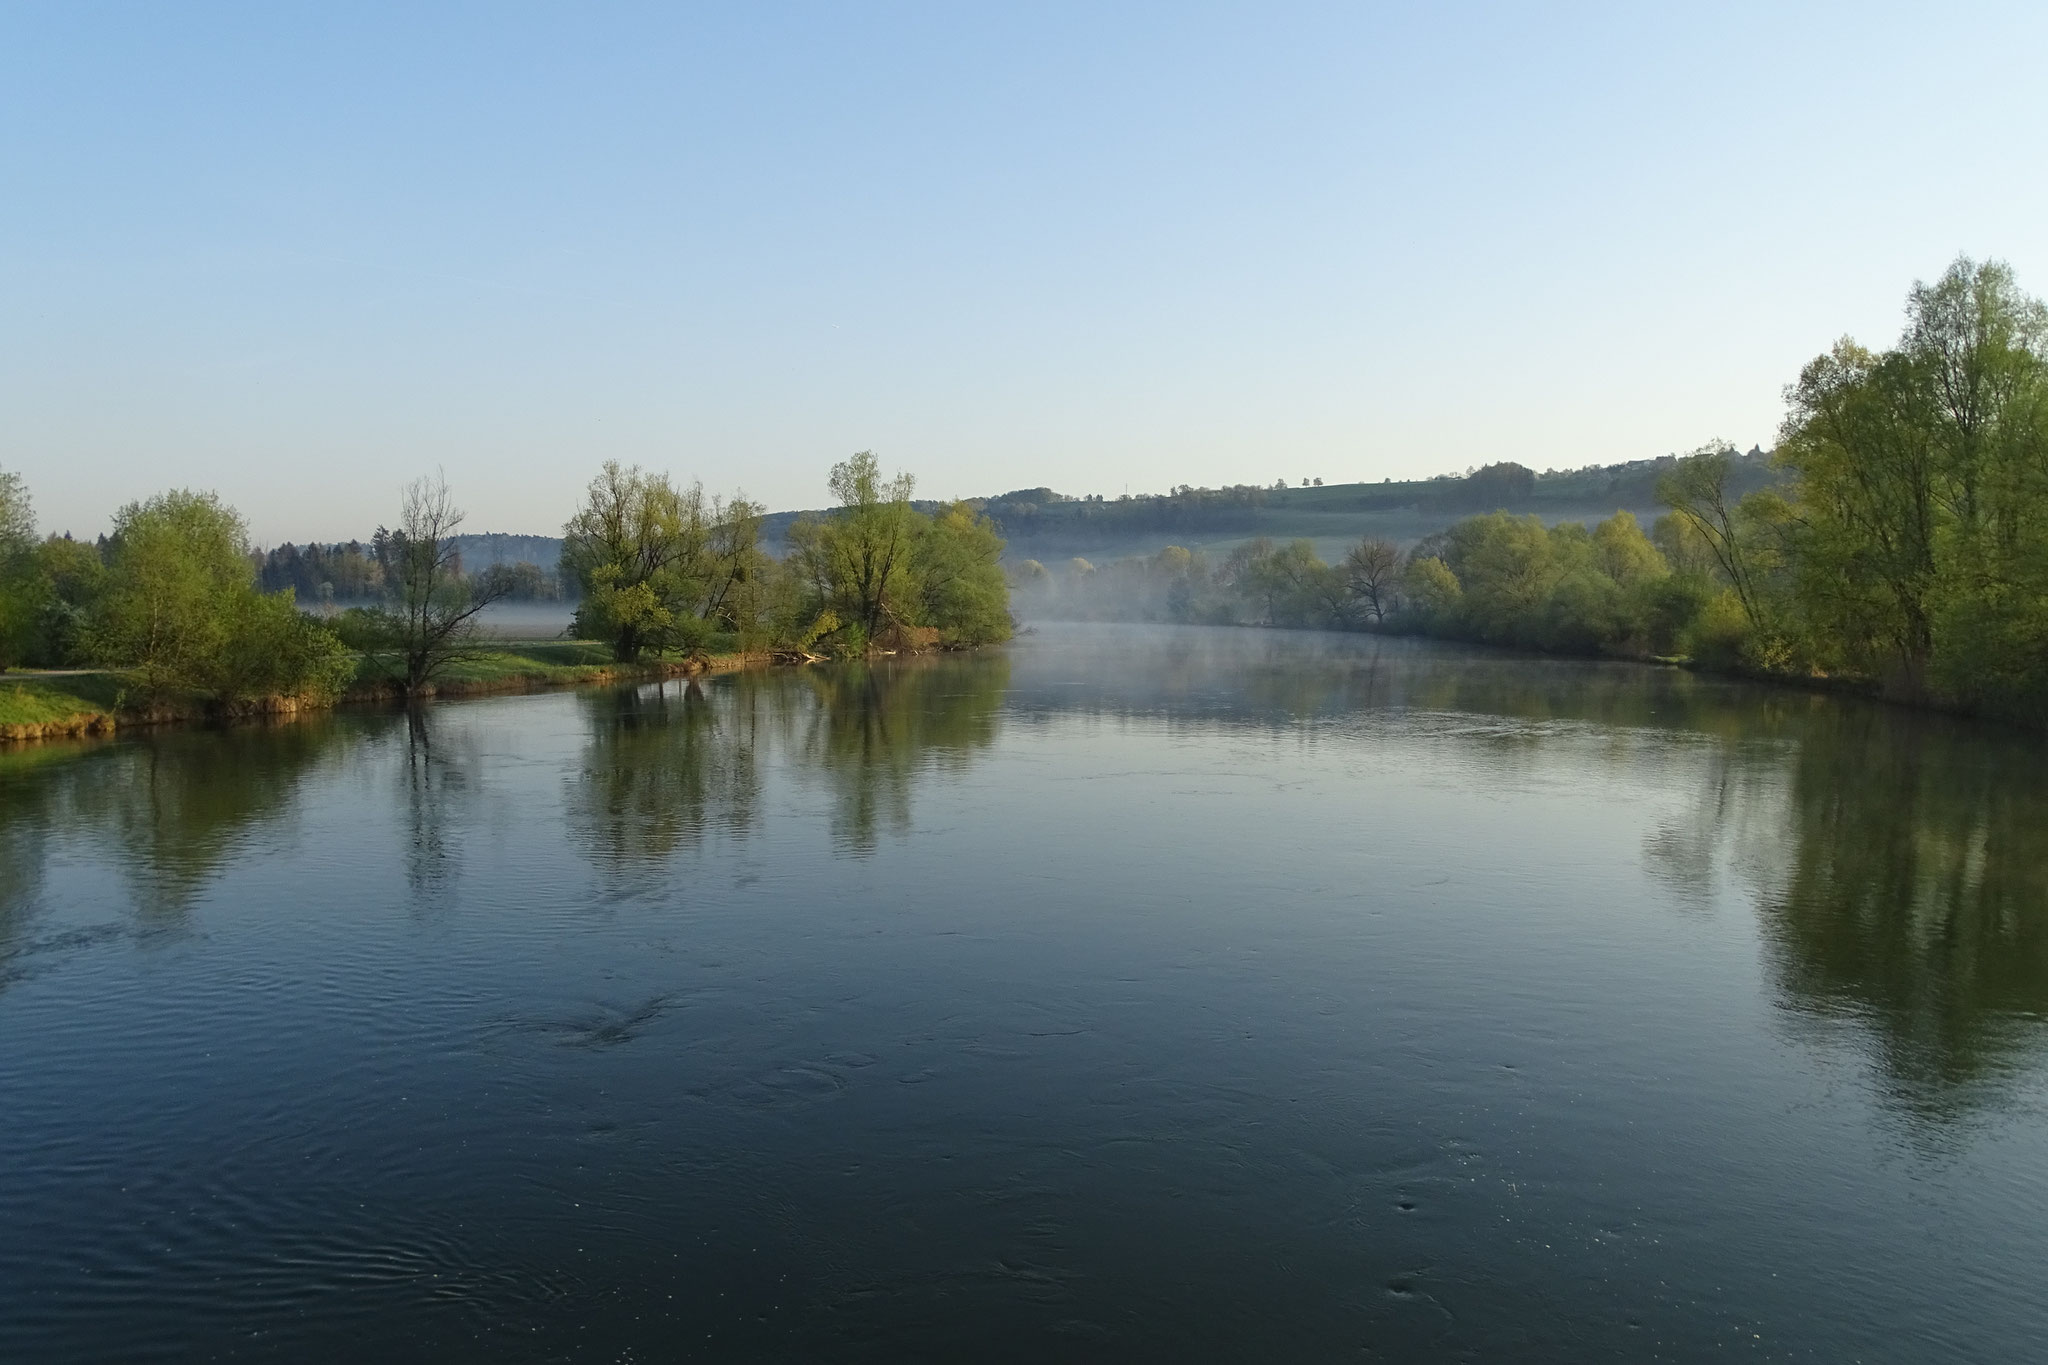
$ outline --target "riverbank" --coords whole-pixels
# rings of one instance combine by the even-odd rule
[[[131,704],[127,676],[118,671],[0,674],[0,743],[79,738],[145,726],[204,723],[289,715],[336,705],[388,704],[403,698],[396,677],[366,659],[355,681],[334,701],[291,697],[267,697],[231,704],[197,698]],[[584,642],[508,643],[454,664],[422,694],[431,697],[457,697],[528,692],[567,687],[704,675],[773,663],[769,655],[742,653],[618,662],[606,645]]]
[[[0,674],[0,742],[83,737],[111,732],[115,728],[123,697],[119,674],[97,673]]]

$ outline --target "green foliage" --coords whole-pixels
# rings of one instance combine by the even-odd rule
[[[33,513],[26,486],[18,474],[0,470],[0,672],[16,664],[33,651],[43,595],[36,570]]]
[[[120,675],[103,672],[39,677],[24,674],[0,680],[0,730],[64,725],[113,717],[124,697]]]
[[[750,633],[773,600],[766,580],[773,568],[758,546],[762,509],[744,498],[706,500],[700,485],[679,490],[667,476],[608,462],[589,486],[585,503],[566,525],[561,575],[581,593],[574,628],[579,638],[608,640],[621,660],[631,661],[647,650],[694,649],[710,623],[721,628]]]
[[[82,635],[87,653],[107,665],[130,668],[139,693],[154,699],[187,696],[228,704],[271,695],[332,695],[345,679],[349,666],[346,649],[333,634],[295,611],[290,593],[262,594],[258,589],[241,518],[212,494],[179,490],[126,506],[115,518],[112,562]]]
[[[1621,511],[1594,528],[1590,540],[1599,571],[1625,589],[1669,575],[1671,567],[1663,555],[1643,533],[1635,517],[1627,511]]]
[[[944,509],[923,528],[913,558],[919,623],[938,630],[946,645],[976,645],[1008,639],[1011,631],[1008,585],[1000,565],[1003,544],[987,518],[976,513],[968,504],[957,502]]]
[[[131,666],[142,692],[155,696],[208,691],[214,683],[226,648],[228,623],[235,613],[235,598],[251,590],[252,572],[244,523],[214,495],[179,490],[124,507],[115,519],[110,580],[88,632],[89,652],[102,664]]]
[[[1698,591],[1674,590],[1670,567],[1630,513],[1622,511],[1589,530],[1577,522],[1545,527],[1539,517],[1498,512],[1466,519],[1418,547],[1407,568],[1405,584],[1413,608],[1399,623],[1429,633],[1571,653],[1667,653],[1684,627]]]
[[[1440,556],[1421,555],[1411,558],[1404,579],[1408,596],[1426,623],[1454,621],[1463,595],[1462,585],[1456,575]]]
[[[914,481],[907,473],[885,481],[874,453],[865,450],[834,466],[827,482],[840,507],[824,517],[800,520],[789,531],[792,567],[804,579],[816,608],[834,612],[849,630],[857,629],[871,641],[886,627],[915,622],[920,606],[912,562],[927,520],[910,505]]]
[[[949,504],[930,517],[912,506],[913,479],[905,473],[885,480],[873,452],[863,451],[833,467],[828,484],[841,506],[824,516],[799,519],[787,533],[793,551],[785,567],[793,582],[782,633],[787,638],[808,637],[799,647],[821,646],[845,655],[862,655],[873,649],[919,649],[933,643],[955,646],[993,643],[1010,637],[1009,586],[1000,564],[1003,544],[988,519],[964,503]],[[835,625],[822,633],[814,627],[829,616]]]
[[[232,702],[274,696],[308,696],[325,699],[338,696],[357,670],[354,655],[325,625],[297,610],[292,591],[279,593],[243,592],[230,599],[221,655],[208,691],[214,699]]]
[[[1738,594],[1731,588],[1723,588],[1701,603],[1697,616],[1684,627],[1680,637],[1684,651],[1693,658],[1710,667],[1729,669],[1743,665],[1748,657],[1752,631],[1751,619]]]
[[[87,637],[94,608],[107,582],[107,568],[97,546],[65,537],[50,537],[36,549],[35,586],[39,604],[34,650],[28,662],[47,667],[69,667],[87,662]]]
[[[105,581],[104,565],[95,546],[56,536],[38,544],[34,539],[32,509],[27,489],[18,475],[0,471],[0,671],[19,665],[62,667],[84,662],[82,639],[89,611]]]
[[[2019,292],[2009,267],[1960,259],[1935,283],[1917,285],[1908,299],[1908,325],[1895,349],[1877,354],[1845,340],[1807,366],[1794,386],[1778,458],[1795,476],[1796,519],[1787,519],[1795,657],[1880,678],[1894,692],[2039,720],[2048,717],[2048,661],[2040,648],[2048,633],[2048,308]]]

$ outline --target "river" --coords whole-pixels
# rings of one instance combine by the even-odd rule
[[[591,1360],[2024,1360],[2048,1337],[2048,793],[2041,742],[1991,727],[1666,670],[1292,632],[1049,625],[986,654],[344,713],[268,728],[168,731],[0,755],[0,1359]]]

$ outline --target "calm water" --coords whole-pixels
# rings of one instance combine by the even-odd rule
[[[988,656],[460,703],[226,733],[186,732],[0,754],[0,1360],[1247,1359],[2011,1361],[2041,1358],[2048,1317],[2048,791],[2037,742],[1877,708],[1654,671],[1297,634],[1056,627]]]

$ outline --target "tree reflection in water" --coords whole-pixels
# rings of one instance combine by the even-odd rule
[[[214,878],[241,857],[250,841],[292,817],[300,782],[337,748],[341,734],[326,716],[224,729],[146,732],[132,739],[36,744],[0,750],[0,986],[33,969],[30,960],[45,949],[79,946],[111,932],[164,933],[184,929],[191,908]],[[132,922],[125,925],[100,922],[41,941],[34,926],[44,911],[43,890],[52,847],[70,838],[83,841],[127,883]]]
[[[1241,633],[1104,633],[1067,648],[767,672],[579,695],[557,704],[582,712],[582,750],[559,788],[572,844],[615,886],[669,886],[675,856],[715,839],[750,839],[764,818],[766,785],[781,772],[826,794],[833,851],[862,858],[911,828],[921,779],[961,770],[991,749],[1006,715],[1026,732],[1076,714],[1146,717],[1160,725],[1286,730],[1318,743],[1367,743],[1360,720],[1437,754],[1475,758],[1461,770],[1503,785],[1574,763],[1664,789],[1692,782],[1693,803],[1644,842],[1643,859],[1681,907],[1713,906],[1717,887],[1736,889],[1755,906],[1772,989],[1802,1033],[1866,1038],[1887,1092],[1908,1113],[1943,1122],[1989,1103],[2048,1039],[2048,797],[2039,738],[1832,698],[1738,686],[1666,670],[1522,660],[1376,641],[1315,647]],[[53,847],[78,840],[128,885],[136,929],[177,928],[208,884],[270,826],[294,819],[304,782],[330,755],[381,754],[398,780],[407,882],[422,901],[446,899],[485,779],[474,712],[435,707],[420,712],[145,735],[99,746],[55,746],[0,753],[0,981],[35,948]]]
[[[581,698],[589,737],[578,769],[566,779],[565,804],[571,835],[614,883],[659,874],[678,850],[698,845],[710,831],[743,839],[758,822],[761,780],[757,756],[762,720],[757,687],[742,679],[710,691],[691,680],[587,694]]]
[[[444,727],[428,708],[416,703],[405,708],[402,762],[398,765],[406,841],[403,855],[407,884],[419,909],[446,907],[461,870],[463,810],[480,795],[483,783],[481,759],[473,733],[461,727]]]
[[[331,717],[318,715],[271,724],[241,725],[220,729],[153,732],[113,748],[100,759],[68,766],[58,777],[64,819],[94,826],[101,833],[100,846],[114,851],[132,888],[135,908],[147,925],[166,926],[180,922],[209,882],[240,856],[250,840],[266,829],[290,822],[302,781],[355,732],[335,725]]]
[[[1816,1017],[1854,1020],[1868,1030],[1896,1098],[1915,1113],[1944,1118],[1969,1105],[1981,1087],[1998,1085],[2038,1046],[2048,1013],[2048,793],[2039,779],[2038,755],[2023,761],[2013,751],[2039,748],[2027,738],[1874,707],[1830,709],[1803,730],[1791,769],[1786,857],[1763,882],[1758,898],[1774,975],[1791,1007]]]
[[[803,716],[797,753],[804,767],[821,775],[833,795],[832,838],[836,851],[857,855],[874,853],[881,831],[900,835],[910,829],[913,787],[925,772],[961,772],[995,740],[1009,674],[1008,659],[999,653],[954,658],[889,660],[805,672],[813,703]]]
[[[757,672],[589,694],[583,699],[588,736],[581,762],[566,784],[565,801],[572,836],[613,882],[664,875],[672,856],[714,837],[746,838],[761,821],[765,768],[785,764],[801,779],[821,780],[832,797],[831,835],[835,850],[860,856],[875,851],[881,834],[909,829],[914,787],[922,774],[959,769],[994,741],[1008,675],[1007,662],[1000,654]]]

